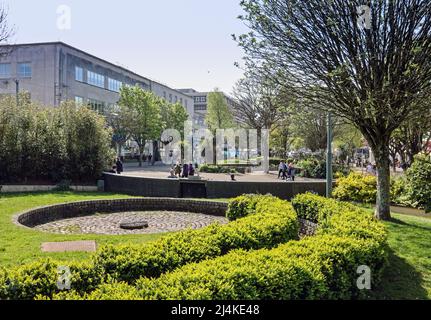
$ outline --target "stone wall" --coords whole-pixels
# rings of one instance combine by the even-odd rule
[[[326,192],[326,181],[308,182],[241,182],[237,181],[233,182],[229,181],[193,181],[173,179],[155,179],[139,177],[133,177],[110,174],[105,174],[105,191],[110,192],[149,197],[162,197],[181,198],[185,197],[194,198],[207,198],[211,199],[226,198],[232,198],[244,194],[256,193],[263,194],[271,194],[285,200],[290,200],[296,195],[310,191],[318,194],[324,196]],[[193,188],[197,189],[193,196]]]
[[[68,203],[38,208],[22,213],[14,217],[14,223],[28,227],[32,227],[59,220],[77,217],[92,215],[96,213],[107,213],[137,211],[174,211],[200,213],[205,214],[219,216],[225,216],[227,208],[227,204],[222,202],[206,201],[179,199],[163,198],[134,198],[130,199],[96,200]]]

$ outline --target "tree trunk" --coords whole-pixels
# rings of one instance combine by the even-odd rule
[[[383,143],[373,148],[373,152],[376,160],[377,172],[377,199],[376,204],[375,217],[380,220],[391,220],[390,207],[390,171],[389,148],[389,142]]]
[[[144,146],[140,147],[142,146],[139,146],[139,167],[142,167],[143,165],[143,158]]]

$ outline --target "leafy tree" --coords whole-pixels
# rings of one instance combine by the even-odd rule
[[[316,0],[299,1],[295,0],[241,0],[245,14],[241,18],[252,31],[237,38],[246,53],[246,64],[261,73],[269,73],[262,61],[283,72],[284,77],[278,80],[297,95],[318,101],[321,107],[353,123],[366,138],[375,156],[378,174],[376,217],[382,219],[390,219],[390,188],[389,141],[394,130],[414,116],[429,111],[423,101],[431,94],[431,64],[429,58],[431,54],[431,2],[427,0],[366,0],[336,0],[332,1]]]
[[[214,132],[218,129],[226,129],[234,127],[234,119],[231,110],[230,111],[224,94],[216,89],[214,92],[209,92],[208,97],[207,114],[205,120],[205,122],[210,130]]]
[[[139,165],[142,166],[143,162],[143,155],[145,146],[149,141],[153,141],[160,138],[163,128],[163,123],[161,115],[161,109],[163,105],[163,101],[152,93],[144,90],[138,86],[132,87],[122,86],[120,93],[120,101],[119,101],[121,117],[123,126],[133,140],[137,143],[139,150]],[[156,157],[153,154],[153,159]]]

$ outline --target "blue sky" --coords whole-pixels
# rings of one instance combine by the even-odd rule
[[[142,75],[162,82],[176,88],[193,88],[204,91],[211,90],[217,87],[229,94],[235,82],[242,76],[242,71],[234,66],[235,60],[240,62],[243,52],[231,38],[232,33],[243,33],[247,31],[244,25],[236,18],[241,12],[238,0],[124,0],[120,1],[106,0],[44,0],[40,1],[20,0],[0,0],[8,8],[10,23],[14,25],[16,32],[11,42],[17,43],[62,41],[114,63],[120,64]],[[60,30],[57,26],[58,15],[57,10],[60,5],[68,5],[71,10],[71,30]]]

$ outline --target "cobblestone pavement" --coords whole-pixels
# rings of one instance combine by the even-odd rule
[[[228,222],[227,218],[201,214],[169,211],[168,212],[154,211],[148,211],[146,212],[130,212],[107,214],[98,214],[90,216],[61,220],[38,226],[35,229],[42,231],[60,234],[92,234],[115,235],[140,234],[149,234],[171,232],[177,231],[189,228],[198,229],[209,225],[216,222],[223,224]],[[125,222],[138,222],[146,220],[149,224],[149,228],[138,230],[124,230],[119,227],[120,223]]]

